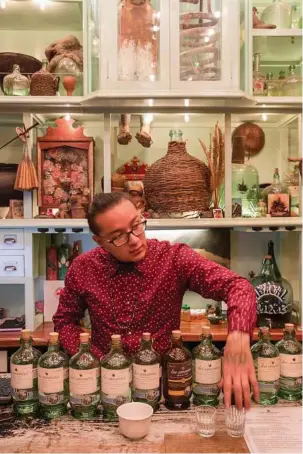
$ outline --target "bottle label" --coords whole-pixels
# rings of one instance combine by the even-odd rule
[[[298,392],[302,391],[302,377],[294,378],[286,377],[282,377],[281,375],[280,380],[280,386],[281,390],[291,391]]]
[[[99,403],[100,399],[100,395],[98,394],[70,394],[69,400],[71,404],[71,405],[78,406],[86,406],[88,407],[92,405],[96,405]]]
[[[221,358],[209,361],[205,360],[195,359],[195,373],[194,382],[201,384],[213,384],[218,383],[221,379],[221,362],[222,364]]]
[[[160,393],[159,388],[154,388],[156,389],[149,389],[145,390],[137,389],[133,389],[133,394],[132,392],[133,398],[134,399],[140,399],[144,400],[148,402],[152,402],[158,400]]]
[[[274,394],[278,392],[279,390],[280,385],[280,381],[278,380],[271,382],[258,382],[260,394],[261,393],[265,393]]]
[[[67,402],[67,398],[65,398],[64,393],[56,393],[46,394],[43,392],[39,391],[39,402],[44,405],[52,406],[62,404],[65,402],[65,399]]]
[[[123,395],[127,395],[129,393],[130,385],[131,381],[130,368],[127,368],[119,370],[107,369],[101,366],[101,389],[102,393],[113,396]]]
[[[70,392],[77,395],[86,395],[94,393],[99,390],[99,374],[100,376],[99,368],[95,368],[87,370],[81,370],[70,368],[69,367],[70,387]]]
[[[253,91],[254,95],[262,95],[264,91],[264,82],[260,79],[254,79],[253,82]]]
[[[257,298],[257,310],[258,314],[282,315],[288,313],[289,309],[288,304],[286,299],[288,294],[288,292],[285,288],[278,284],[274,282],[265,282],[255,287],[255,290]]]
[[[32,364],[28,365],[19,365],[11,364],[11,384],[12,388],[22,390],[29,389],[33,388],[33,379],[36,378],[37,376],[37,370],[35,367],[33,370],[33,366]],[[34,371],[35,372],[35,378],[34,376]]]
[[[58,393],[63,392],[64,388],[64,374],[63,367],[53,369],[49,369],[41,367],[38,367],[38,386],[39,392],[44,393]]]
[[[168,396],[174,396],[182,397],[184,396],[189,397],[191,393],[192,387],[192,363],[190,360],[182,363],[167,363],[168,388]]]
[[[258,371],[258,381],[271,382],[273,382],[280,379],[280,357],[268,358],[258,357],[258,365],[257,363]]]
[[[194,383],[193,386],[193,392],[198,395],[218,396],[220,394],[220,390],[219,386],[213,385],[214,386],[207,385],[209,386],[196,383]]]
[[[149,390],[155,389],[159,387],[160,379],[160,369],[159,364],[152,365],[148,365],[144,366],[144,365],[133,364],[133,387],[139,390]]]
[[[300,354],[296,355],[280,354],[281,362],[281,376],[284,377],[294,378],[298,378],[302,377],[302,355]]]

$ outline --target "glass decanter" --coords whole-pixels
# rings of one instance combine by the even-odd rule
[[[266,23],[273,24],[277,26],[277,28],[281,28],[286,29],[291,28],[292,24],[292,9],[291,5],[280,1],[281,0],[273,0],[273,3],[264,9],[261,15],[261,20]]]
[[[28,96],[30,92],[30,79],[27,77],[21,74],[19,65],[15,64],[13,67],[13,72],[5,76],[3,80],[3,87],[5,95],[14,96]]]

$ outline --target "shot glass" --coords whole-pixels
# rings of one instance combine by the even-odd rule
[[[200,406],[196,408],[196,415],[197,429],[199,434],[203,437],[211,437],[215,434],[216,428],[216,408],[211,406]]]
[[[246,412],[244,408],[240,410],[237,409],[236,406],[229,406],[231,407],[225,409],[225,423],[227,432],[229,436],[234,437],[240,437],[244,436],[245,426],[245,422]]]

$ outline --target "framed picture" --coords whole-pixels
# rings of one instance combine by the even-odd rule
[[[268,213],[273,217],[288,217],[290,212],[290,201],[289,194],[283,193],[277,193],[275,194],[268,194]]]
[[[10,200],[10,210],[11,218],[14,219],[19,219],[24,217],[23,200],[18,200],[12,199],[14,200]]]
[[[212,210],[213,214],[213,216],[216,220],[217,219],[225,217],[223,216],[223,212],[222,209],[218,208]]]
[[[93,195],[93,161],[94,141],[92,137],[85,136],[83,132],[83,127],[74,128],[72,125],[74,120],[66,120],[64,117],[56,120],[57,127],[49,127],[45,135],[37,138],[38,166],[38,177],[39,181],[38,196],[38,206],[44,209],[51,208],[59,208],[60,205],[68,203],[72,197],[77,197],[85,199],[87,203],[91,202]]]

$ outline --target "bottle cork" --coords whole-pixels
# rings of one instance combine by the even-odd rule
[[[21,329],[21,337],[23,340],[27,340],[30,339],[31,335],[31,331],[27,329],[23,329],[22,331]]]
[[[90,337],[89,333],[88,333],[84,332],[86,333],[81,333],[80,336],[80,343],[88,343],[89,341],[89,335]]]
[[[210,326],[208,325],[202,325],[202,334],[207,335],[211,334],[210,333]]]
[[[294,324],[290,323],[285,323],[284,328],[286,329],[284,330],[291,331],[294,329]]]
[[[182,334],[180,330],[173,330],[172,333],[173,338],[175,339],[179,339],[181,338],[181,334]]]
[[[55,332],[51,332],[49,335],[49,339],[51,344],[57,344],[58,342],[59,337],[59,333]]]
[[[146,341],[149,341],[151,338],[151,333],[146,332],[142,334],[142,339]]]

